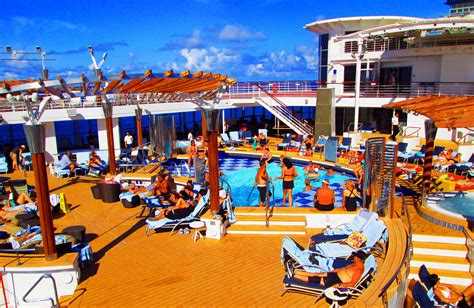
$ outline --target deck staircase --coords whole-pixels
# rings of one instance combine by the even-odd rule
[[[470,267],[469,259],[467,259],[468,249],[465,244],[467,238],[460,236],[456,237],[448,236],[426,235],[420,234],[413,234],[413,249],[414,253],[410,265],[410,273],[409,278],[417,279],[419,268],[424,263],[431,273],[435,273],[441,278],[441,282],[459,286],[460,290],[472,284],[472,277],[469,271]]]
[[[301,209],[279,208],[274,208],[272,216],[270,218],[268,228],[266,225],[266,216],[264,208],[257,208],[253,207],[249,208],[241,207],[236,207],[234,214],[236,214],[237,222],[230,227],[227,231],[228,234],[250,235],[306,235],[306,217],[304,213]]]
[[[313,134],[313,128],[305,121],[300,119],[297,114],[293,114],[285,104],[273,94],[267,91],[260,85],[256,85],[260,90],[262,95],[256,98],[256,102],[262,106],[290,128],[300,135],[309,135]]]

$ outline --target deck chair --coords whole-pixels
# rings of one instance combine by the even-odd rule
[[[238,131],[230,131],[229,134],[230,140],[234,143],[234,147],[235,145],[239,146],[243,145],[244,141],[244,140],[241,139],[240,140]]]
[[[282,142],[277,145],[277,150],[287,150],[291,143],[291,136],[293,136],[289,133],[288,133],[286,134],[285,134],[282,140]]]
[[[227,133],[222,133],[220,134],[222,141],[222,143],[226,146],[233,146],[233,142],[230,139]]]
[[[252,141],[253,137],[252,132],[249,130],[242,132],[242,138],[248,143],[250,143]]]
[[[433,302],[430,299],[427,291],[420,282],[416,282],[413,289],[412,294],[413,292],[413,298],[419,307],[425,308],[431,308],[435,307]]]
[[[337,151],[341,151],[342,150],[346,151],[346,152],[350,150],[351,146],[352,138],[350,137],[344,137],[341,143],[341,144],[338,145],[337,150]]]
[[[172,235],[176,228],[180,226],[188,226],[191,222],[199,220],[202,214],[204,214],[209,198],[210,190],[206,195],[202,197],[194,209],[193,212],[186,217],[182,219],[175,220],[164,218],[159,220],[153,221],[149,219],[146,220],[146,235],[149,236],[150,231],[154,229],[156,233],[160,229],[164,230],[171,229],[170,235]]]
[[[290,274],[286,274],[283,280],[283,291],[281,295],[282,296],[288,292],[293,292],[310,295],[316,296],[315,302],[319,301],[324,295],[324,291],[329,287],[315,283],[305,282],[295,278]],[[365,289],[367,289],[373,275],[376,271],[377,265],[375,257],[370,254],[364,262],[364,271],[361,277],[357,283],[352,287],[344,287],[338,288],[339,292],[345,295],[349,298],[355,298],[362,294]]]
[[[61,177],[65,176],[70,177],[71,172],[70,172],[69,168],[67,169],[62,169],[59,163],[59,161],[55,161],[54,166],[54,170],[55,174],[58,179]]]
[[[0,154],[0,173],[7,173],[8,171],[8,165],[6,161],[6,156],[5,158],[4,154]]]
[[[23,153],[22,154],[21,167],[25,170],[31,170],[32,166],[32,162],[31,153],[27,152]]]
[[[319,243],[333,241],[337,241],[345,239],[354,231],[364,232],[365,228],[378,218],[378,214],[374,212],[371,212],[364,208],[359,210],[358,215],[355,215],[353,219],[350,223],[342,224],[334,228],[332,228],[321,233],[311,236],[311,241],[315,243]]]
[[[433,156],[439,156],[441,153],[442,152],[445,150],[445,147],[441,146],[435,146],[434,150],[433,151]]]
[[[467,162],[462,162],[452,165],[448,168],[448,172],[450,172],[457,173],[462,175],[469,172],[471,170],[470,169],[474,163],[474,154],[471,154],[471,156]]]
[[[355,249],[349,245],[343,244],[340,242],[330,242],[320,243],[314,246],[314,251],[318,253],[322,256],[328,258],[333,258],[349,256],[354,252],[358,250],[363,250],[367,252],[372,249],[376,249],[375,246],[384,234],[386,230],[386,226],[384,222],[380,220],[376,220],[367,225],[367,227],[361,232],[367,239],[366,243],[361,248]]]
[[[9,182],[10,190],[13,195],[15,199],[20,195],[25,192],[28,196],[29,195],[29,191],[27,183],[28,182],[24,179],[19,179],[17,180],[10,180]]]

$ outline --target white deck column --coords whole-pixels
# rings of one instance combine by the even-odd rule
[[[99,150],[103,150],[107,151],[107,140],[106,123],[105,119],[98,119],[97,122],[98,132]],[[116,156],[120,155],[121,149],[120,150],[121,144],[119,122],[118,118],[114,118],[112,119],[113,125],[113,132],[114,140],[115,154]]]
[[[59,158],[57,156],[58,152],[57,141],[56,137],[55,126],[54,122],[46,122],[45,125],[45,158],[46,162],[50,163],[53,162]]]

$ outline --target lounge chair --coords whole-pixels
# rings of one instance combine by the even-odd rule
[[[233,146],[234,144],[230,139],[228,135],[226,134],[228,133],[222,133],[220,134],[222,141],[222,143],[226,146]]]
[[[240,140],[238,131],[233,131],[229,132],[230,140],[234,143],[234,147],[235,145],[240,146],[244,144],[244,140],[241,139]]]
[[[384,234],[386,230],[386,226],[384,222],[380,220],[376,220],[366,226],[362,233],[367,239],[367,240],[363,246],[357,249],[345,244],[338,242],[328,242],[316,244],[313,250],[318,253],[322,256],[328,258],[333,258],[349,256],[354,252],[358,250],[363,250],[367,252],[372,249],[376,249],[375,244],[381,239]]]
[[[342,151],[342,150],[346,151],[346,152],[350,150],[352,141],[352,138],[350,137],[344,137],[341,143],[341,144],[338,145],[337,151]]]
[[[282,142],[277,145],[277,150],[284,150],[286,151],[289,147],[291,143],[291,139],[292,135],[290,133],[286,133],[288,134],[285,134],[282,140]]]
[[[2,154],[0,154],[0,173],[7,173],[8,171],[8,165],[6,161],[6,157]]]
[[[316,296],[315,302],[319,301],[323,296],[325,291],[328,287],[315,283],[307,282],[302,281],[293,277],[287,274],[283,280],[283,291],[281,295],[282,296],[288,292],[293,292]],[[340,293],[343,294],[349,298],[357,298],[368,286],[370,282],[372,277],[376,273],[377,264],[374,256],[370,254],[367,258],[364,263],[364,271],[361,277],[357,283],[352,287],[343,287],[337,288]]]
[[[31,170],[32,166],[32,162],[31,153],[27,152],[23,152],[25,153],[22,153],[21,167],[25,170]]]
[[[429,299],[428,292],[420,282],[416,282],[413,289],[412,294],[413,292],[413,298],[419,306],[419,307],[426,308],[431,308],[435,307],[433,302]]]
[[[26,179],[20,179],[16,180],[10,180],[9,183],[11,194],[12,192],[15,199],[20,195],[23,193],[25,193],[29,196],[30,194]]]
[[[205,196],[202,196],[200,200],[193,210],[193,212],[186,217],[182,219],[173,220],[171,219],[165,218],[158,220],[154,221],[149,219],[146,220],[146,234],[148,237],[151,230],[155,230],[156,233],[158,229],[166,230],[164,229],[171,229],[170,235],[172,235],[174,231],[178,226],[182,226],[189,225],[191,222],[199,220],[201,216],[205,211],[209,200],[210,190]]]
[[[342,224],[334,228],[327,230],[322,233],[311,236],[311,241],[315,243],[319,243],[331,241],[337,241],[345,239],[354,231],[364,232],[365,228],[378,218],[378,214],[374,212],[371,212],[364,208],[359,210],[358,215],[355,215],[353,219],[350,223]]]
[[[474,163],[474,155],[473,153],[467,162],[462,162],[448,166],[448,172],[450,172],[457,173],[462,175],[468,172],[473,165]]]
[[[66,169],[62,169],[60,165],[59,161],[55,161],[54,166],[54,170],[55,174],[58,179],[61,177],[65,176],[70,177],[71,173],[69,167]]]

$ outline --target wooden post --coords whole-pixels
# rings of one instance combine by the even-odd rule
[[[49,261],[57,259],[57,255],[54,232],[53,219],[49,195],[49,188],[46,170],[45,156],[44,153],[31,154],[35,181],[35,189],[37,196],[37,200],[42,238],[45,258]]]
[[[425,196],[429,194],[430,190],[431,182],[431,174],[433,162],[434,144],[435,136],[436,138],[437,129],[433,121],[429,120],[425,120],[425,129],[426,147],[424,160],[423,173],[423,182],[424,180],[423,191]]]
[[[106,117],[106,126],[107,136],[108,152],[109,168],[109,172],[110,174],[114,174],[116,173],[115,162],[115,152],[114,145],[113,132],[113,128],[112,117]]]
[[[49,261],[57,259],[57,254],[54,233],[53,219],[49,195],[49,189],[44,151],[45,151],[45,129],[44,124],[35,124],[31,125],[23,125],[25,133],[31,153],[33,169],[34,170],[35,188],[37,196],[37,205],[39,213],[40,225],[44,250],[45,259]]]
[[[137,145],[139,146],[143,145],[143,140],[142,121],[142,110],[141,108],[137,108],[135,111],[136,117],[137,138]]]
[[[209,132],[208,139],[208,152],[209,168],[209,172],[210,204],[210,208],[212,212],[219,211],[220,207],[219,198],[219,178],[218,155],[218,130],[214,130]]]

